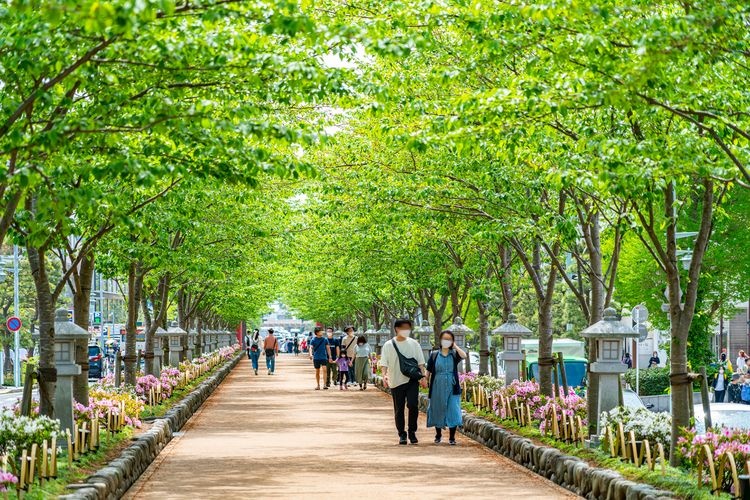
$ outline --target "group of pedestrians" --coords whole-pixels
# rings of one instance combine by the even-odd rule
[[[265,338],[261,338],[259,330],[255,329],[252,334],[248,333],[245,337],[245,346],[248,356],[251,361],[254,372],[257,377],[259,366],[259,359],[261,355],[265,356],[266,362],[267,374],[272,376],[275,372],[276,358],[279,352],[279,343],[277,338],[275,337],[273,329],[269,329],[268,334]]]
[[[733,367],[730,360],[728,360],[726,350],[723,350],[720,356],[717,372],[711,377],[711,386],[714,391],[714,402],[719,403],[724,402],[726,397],[727,402],[732,403],[750,404],[750,356],[749,358],[743,349],[739,351],[735,366]]]
[[[345,335],[341,338],[335,338],[333,328],[327,328],[324,336],[322,327],[315,327],[313,338],[308,343],[309,358],[313,361],[316,377],[316,385],[315,390],[327,390],[332,386],[338,385],[341,391],[348,390],[350,386],[359,386],[360,391],[366,390],[371,376],[370,359],[371,349],[364,335],[355,336],[354,327],[348,326],[345,330]]]

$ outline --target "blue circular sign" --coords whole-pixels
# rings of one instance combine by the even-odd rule
[[[21,329],[22,325],[20,318],[14,316],[7,318],[6,325],[9,331],[14,332],[15,332]]]

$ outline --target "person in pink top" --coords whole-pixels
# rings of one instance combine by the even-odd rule
[[[338,372],[338,382],[340,386],[340,390],[348,390],[349,378],[349,372],[351,361],[347,354],[346,350],[341,350],[340,355],[335,362],[337,364]]]

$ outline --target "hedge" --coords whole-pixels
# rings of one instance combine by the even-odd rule
[[[662,395],[667,393],[670,386],[669,373],[669,367],[661,368],[649,368],[640,370],[639,391],[639,395],[644,396]],[[624,375],[627,383],[635,390],[636,385],[636,369],[629,369]]]

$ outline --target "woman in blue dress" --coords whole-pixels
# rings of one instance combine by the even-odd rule
[[[450,433],[448,442],[452,445],[456,445],[455,436],[457,427],[462,426],[462,416],[460,404],[461,387],[458,376],[458,366],[461,361],[466,358],[466,354],[460,347],[456,346],[453,333],[447,330],[441,333],[440,349],[431,352],[426,369],[430,374],[429,403],[427,417],[427,427],[436,427],[435,443],[439,444],[442,439],[442,429],[447,427]]]

